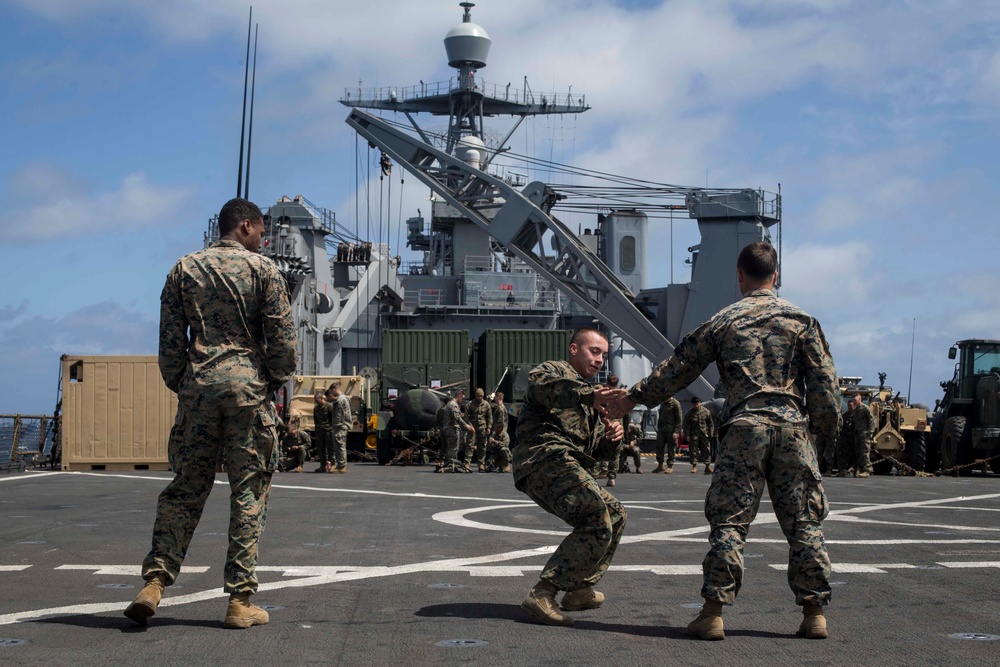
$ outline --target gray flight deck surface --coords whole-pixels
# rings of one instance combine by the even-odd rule
[[[156,498],[169,473],[27,473],[0,477],[0,665],[302,665],[712,665],[997,665],[1000,657],[1000,553],[1000,477],[826,479],[833,514],[824,525],[834,566],[829,640],[807,640],[794,635],[800,617],[785,580],[786,547],[765,496],[746,549],[747,575],[736,606],[725,611],[726,641],[704,642],[685,637],[684,627],[697,612],[707,529],[701,506],[709,478],[680,463],[672,476],[621,474],[615,493],[627,506],[630,521],[612,567],[598,587],[608,596],[602,609],[577,613],[575,628],[546,627],[525,616],[518,605],[566,527],[515,491],[509,474],[436,475],[430,467],[385,467],[357,464],[345,475],[277,474],[260,561],[261,590],[254,600],[271,608],[271,624],[246,630],[224,630],[221,623],[227,601],[221,588],[228,516],[228,488],[220,474],[181,575],[144,631],[120,614],[142,585],[137,569],[148,547]]]

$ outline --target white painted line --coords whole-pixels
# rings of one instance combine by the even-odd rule
[[[986,494],[977,496],[963,496],[933,500],[896,503],[873,505],[847,509],[831,512],[831,515],[841,515],[847,513],[857,513],[886,510],[895,510],[909,508],[915,508],[937,506],[957,502],[993,499],[1000,498],[1000,494]]]
[[[33,566],[31,565],[0,565],[0,572],[8,572],[23,571]]]
[[[984,532],[1000,532],[1000,528],[990,527],[963,526],[951,524],[944,525],[924,523],[915,523],[895,521],[884,521],[846,515],[831,515],[825,521],[827,522],[836,521],[877,525],[888,525],[900,527],[911,527],[939,529],[961,531]]]
[[[63,474],[59,472],[53,471],[54,472],[35,473],[31,472],[27,472],[22,476],[8,476],[0,479],[0,483],[18,481],[30,479],[31,480],[35,480],[41,477],[45,477],[49,476]]]
[[[832,564],[832,572],[836,574],[857,573],[864,573],[887,574],[886,569],[881,569],[887,567],[899,569],[900,564],[890,565],[886,566],[881,564],[875,565],[855,563],[838,563],[836,562]],[[787,563],[781,564],[770,564],[771,569],[785,571],[789,568]]]
[[[683,576],[692,575],[703,575],[702,565],[611,565],[608,569],[620,572],[649,572],[659,575],[679,575]]]
[[[528,572],[533,573],[537,573],[540,568],[531,566],[490,566],[486,567],[480,567],[468,568],[469,575],[473,577],[519,577],[523,576]]]
[[[990,562],[938,562],[939,565],[949,568],[1000,568],[1000,561],[994,561]]]
[[[64,564],[53,569],[58,570],[74,570],[93,571],[94,575],[117,576],[141,576],[141,565],[95,565],[73,564]],[[207,572],[210,568],[209,566],[185,566],[181,567],[180,573],[195,574]]]

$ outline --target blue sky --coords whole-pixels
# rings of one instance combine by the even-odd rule
[[[951,371],[946,348],[962,337],[1000,337],[1000,280],[995,206],[1000,100],[1000,6],[990,2],[893,2],[836,0],[576,1],[481,0],[472,15],[494,39],[489,63],[479,76],[501,86],[527,77],[533,89],[582,92],[593,109],[578,117],[540,120],[523,128],[511,143],[515,150],[610,172],[669,183],[774,189],[780,182],[784,196],[783,295],[821,319],[840,373],[876,381],[879,370],[905,391],[909,373],[911,328],[916,317],[913,399],[932,404]],[[179,255],[200,248],[207,221],[235,191],[247,10],[243,1],[0,0],[0,126],[4,127],[0,166],[0,281],[0,413],[47,413],[54,407],[60,354],[154,354],[162,278]],[[455,0],[383,0],[370,3],[265,0],[254,3],[260,34],[251,197],[264,207],[283,195],[302,194],[353,227],[356,197],[355,138],[343,121],[349,111],[337,102],[347,87],[404,86],[450,78],[441,39],[462,17]],[[683,279],[684,249],[695,242],[694,224],[675,222],[675,277]],[[403,219],[420,207],[427,194],[410,185],[403,190]],[[650,284],[666,284],[670,273],[663,263]],[[653,228],[654,241],[666,243],[664,225]]]

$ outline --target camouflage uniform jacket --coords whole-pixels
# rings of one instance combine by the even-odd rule
[[[468,422],[475,428],[478,434],[489,434],[492,429],[493,419],[493,414],[489,403],[482,399],[473,399],[466,407],[466,413]]]
[[[314,405],[313,409],[314,425],[314,430],[319,431],[332,432],[333,428],[333,407],[331,402],[324,402],[322,405],[318,404]]]
[[[282,440],[282,451],[287,454],[292,446],[298,446],[307,452],[311,444],[311,440],[309,436],[305,431],[297,430],[295,433],[287,432]]]
[[[871,442],[875,429],[874,418],[869,406],[862,404],[852,411],[851,418],[854,434],[864,442]]]
[[[235,241],[225,240],[180,258],[170,271],[161,294],[159,345],[159,368],[167,387],[177,393],[180,405],[193,408],[210,405],[231,407],[257,405],[294,373],[296,362],[296,337],[285,283],[279,271],[270,259],[248,250]]]
[[[332,427],[334,431],[347,432],[353,427],[353,418],[350,398],[346,395],[342,393],[330,403],[331,409]]]
[[[658,413],[657,432],[665,434],[670,433],[679,433],[681,429],[683,418],[682,408],[679,401],[672,396],[660,404]]]
[[[672,357],[660,363],[649,377],[635,384],[628,394],[636,402],[651,406],[689,385],[712,361],[716,361],[727,398],[719,419],[724,429],[730,423],[808,425],[820,450],[835,443],[840,425],[840,395],[835,368],[826,339],[818,322],[802,310],[765,289],[751,290],[739,301],[723,309],[707,322],[688,334],[677,347]]]
[[[598,414],[593,408],[594,386],[586,382],[567,361],[549,361],[539,365],[530,372],[528,389],[519,415],[517,429],[517,442],[512,450],[515,484],[519,483],[539,465],[550,459],[557,459],[568,454],[589,470],[597,460],[613,460],[617,455],[617,443],[604,439],[604,426]]]
[[[631,446],[639,444],[643,437],[643,433],[642,429],[638,424],[632,423],[626,428],[624,440],[626,445]]]
[[[505,431],[506,431],[508,427],[509,417],[506,405],[499,405],[494,402],[491,406],[493,424],[502,423]]]
[[[687,412],[684,419],[683,426],[685,433],[689,438],[696,432],[706,437],[710,438],[714,436],[714,422],[711,414],[709,410],[700,404],[697,408],[693,408]]]
[[[441,421],[441,426],[442,430],[446,435],[455,436],[459,435],[459,429],[464,429],[468,423],[463,414],[463,412],[457,403],[453,400],[446,403],[442,408]]]

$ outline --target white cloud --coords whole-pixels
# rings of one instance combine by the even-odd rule
[[[17,391],[8,391],[4,396],[3,411],[8,413],[39,414],[51,413],[55,405],[58,385],[59,357],[64,354],[157,354],[157,323],[155,319],[141,312],[129,309],[110,301],[86,305],[61,315],[50,316],[31,313],[30,303],[25,301],[16,306],[0,306],[0,367],[4,368],[4,378],[17,379]]]
[[[880,281],[880,273],[871,269],[872,251],[867,244],[857,241],[850,241],[835,245],[826,245],[810,243],[797,246],[785,246],[782,261],[782,295],[799,304],[822,303],[831,309],[863,302],[869,297],[870,289]]]
[[[90,193],[79,176],[46,164],[32,164],[21,168],[11,178],[7,188],[9,202],[13,200],[12,210],[0,220],[0,232],[10,241],[16,243],[35,243],[55,239],[99,235],[116,230],[127,233],[161,224],[170,224],[178,215],[193,194],[193,188],[152,185],[144,173],[138,172],[125,176],[117,190],[101,193]]]

